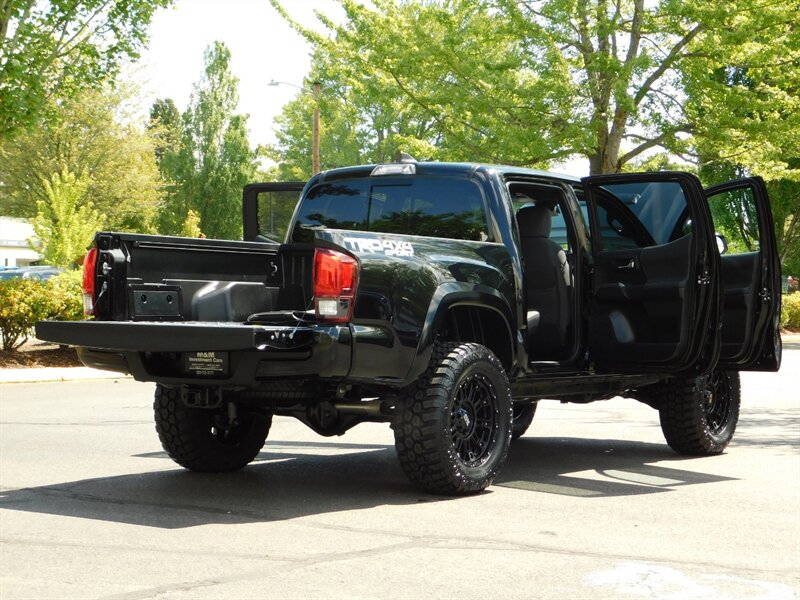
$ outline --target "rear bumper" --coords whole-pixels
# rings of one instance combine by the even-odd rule
[[[312,326],[293,327],[201,322],[129,322],[95,321],[69,322],[43,321],[36,324],[36,338],[52,342],[77,346],[79,357],[84,364],[94,368],[130,373],[138,380],[177,385],[183,384],[256,388],[263,382],[272,379],[299,378],[344,378],[349,374],[352,358],[352,334],[349,326]],[[217,353],[226,359],[225,371],[214,375],[198,375],[187,370],[185,356],[189,352]]]

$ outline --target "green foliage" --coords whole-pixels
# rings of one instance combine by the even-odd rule
[[[49,304],[44,290],[46,283],[37,280],[27,279],[10,279],[0,281],[0,333],[4,350],[12,350],[23,344],[31,333],[32,329],[36,322],[47,317],[49,313]]]
[[[775,230],[781,263],[784,273],[796,276],[800,275],[800,182],[786,179],[781,179],[766,182],[775,224]]]
[[[3,350],[13,350],[23,344],[31,334],[36,322],[44,319],[67,320],[79,320],[83,318],[83,311],[81,285],[81,270],[74,270],[62,273],[46,281],[19,278],[0,281],[0,334]]]
[[[61,174],[54,174],[49,181],[43,181],[48,201],[38,200],[37,205],[37,214],[32,223],[35,233],[41,244],[40,252],[44,261],[49,264],[62,267],[72,267],[80,263],[96,231],[102,227],[103,218],[90,202],[83,202],[90,180],[85,176],[77,176],[64,169]]]
[[[333,166],[354,155],[380,160],[387,147],[413,148],[423,157],[541,166],[576,154],[588,157],[593,173],[617,172],[657,148],[695,160],[698,144],[706,140],[716,151],[741,149],[744,135],[751,160],[774,171],[788,172],[786,148],[797,144],[798,99],[796,69],[800,38],[796,22],[800,1],[734,0],[723,3],[700,0],[673,1],[541,0],[530,2],[511,0],[376,0],[367,6],[356,0],[340,0],[347,18],[341,26],[320,18],[329,31],[324,35],[294,23],[276,0],[270,2],[316,47],[309,81],[320,80],[326,99],[322,105],[323,133],[339,141],[322,160]],[[310,100],[306,96],[285,108],[276,154],[292,173],[306,173]],[[742,66],[757,84],[750,88],[719,78],[734,66]]]
[[[30,0],[3,0],[0,4],[0,141],[5,141],[21,129],[40,122],[43,116],[49,116],[57,101],[71,98],[80,91],[88,89],[116,76],[123,60],[138,57],[138,50],[146,41],[146,29],[156,9],[170,5],[172,0],[130,0],[111,2],[104,0],[50,0],[46,2],[34,2]]]
[[[181,119],[180,138],[176,146],[164,145],[158,166],[168,183],[169,191],[159,215],[159,229],[164,233],[176,234],[181,232],[189,211],[194,210],[200,217],[202,231],[210,237],[226,239],[240,238],[242,234],[241,221],[241,195],[243,186],[252,181],[256,168],[255,163],[256,153],[250,148],[247,133],[247,116],[234,114],[238,101],[238,80],[230,71],[231,53],[223,43],[217,41],[206,50],[204,76],[195,85],[189,106]],[[152,112],[164,124],[164,113],[169,114],[168,121],[173,133],[178,130],[174,124],[174,113],[163,105],[154,107]]]
[[[175,152],[179,147],[181,131],[181,119],[180,114],[173,100],[168,98],[155,100],[150,110],[150,117],[148,128],[156,142],[154,150],[157,159],[160,163],[168,152]]]
[[[774,223],[774,230],[783,272],[792,275],[800,274],[800,182],[788,179],[779,179],[766,181]],[[730,180],[749,176],[749,170],[745,166],[726,161],[707,160],[699,170],[699,175],[705,185],[712,185]],[[743,231],[747,228],[743,214],[739,211],[723,215],[715,214],[715,223],[719,218],[728,232]]]
[[[73,173],[85,173],[90,179],[84,200],[92,203],[106,218],[106,224],[110,229],[148,233],[153,232],[155,216],[160,199],[162,183],[154,156],[155,142],[150,132],[142,130],[127,109],[136,102],[136,89],[118,85],[112,88],[110,84],[95,89],[83,91],[75,99],[57,103],[53,108],[53,120],[40,122],[17,135],[13,141],[0,141],[0,200],[0,214],[30,218],[36,214],[37,201],[49,201],[43,181],[66,168]]]
[[[181,231],[181,236],[185,237],[196,238],[205,237],[200,228],[200,216],[195,210],[189,210]]]
[[[800,0],[791,0],[774,3],[767,0],[759,0],[748,5],[708,3],[706,10],[718,20],[719,26],[707,31],[698,41],[695,48],[697,55],[683,69],[684,88],[686,95],[685,110],[698,143],[700,166],[714,168],[718,165],[725,169],[725,163],[738,165],[769,180],[800,180],[800,138],[796,135],[800,122],[800,81],[797,66],[800,61],[800,29],[797,25],[797,16],[800,12]]]
[[[82,285],[82,269],[72,269],[52,277],[46,281],[46,292],[49,302],[47,319],[69,321],[80,320],[84,319]]]
[[[647,172],[670,171],[681,171],[693,173],[697,174],[697,167],[693,164],[680,161],[667,153],[662,152],[647,157],[641,160],[635,160],[622,166],[622,172]]]
[[[782,328],[800,329],[800,293],[797,292],[782,296],[781,323]]]

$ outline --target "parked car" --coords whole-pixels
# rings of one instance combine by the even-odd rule
[[[33,266],[10,268],[0,270],[0,280],[5,280],[18,278],[40,280],[44,281],[64,271],[64,269],[59,267],[49,266],[41,265],[43,266]]]

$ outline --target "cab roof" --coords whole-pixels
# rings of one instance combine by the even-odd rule
[[[478,173],[483,173],[487,175],[496,175],[503,179],[516,176],[555,179],[569,183],[577,183],[581,180],[576,177],[560,173],[514,166],[479,163],[423,162],[414,162],[410,163],[381,163],[386,165],[414,164],[416,171],[416,175],[397,175],[397,177],[421,176],[461,176],[468,177]],[[314,176],[309,183],[320,183],[352,178],[369,177],[377,166],[382,166],[377,164],[343,167],[322,172]]]

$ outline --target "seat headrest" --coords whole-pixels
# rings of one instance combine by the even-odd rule
[[[547,206],[543,205],[528,206],[521,209],[516,213],[516,217],[520,231],[521,237],[538,237],[549,238],[551,227],[552,212]]]

